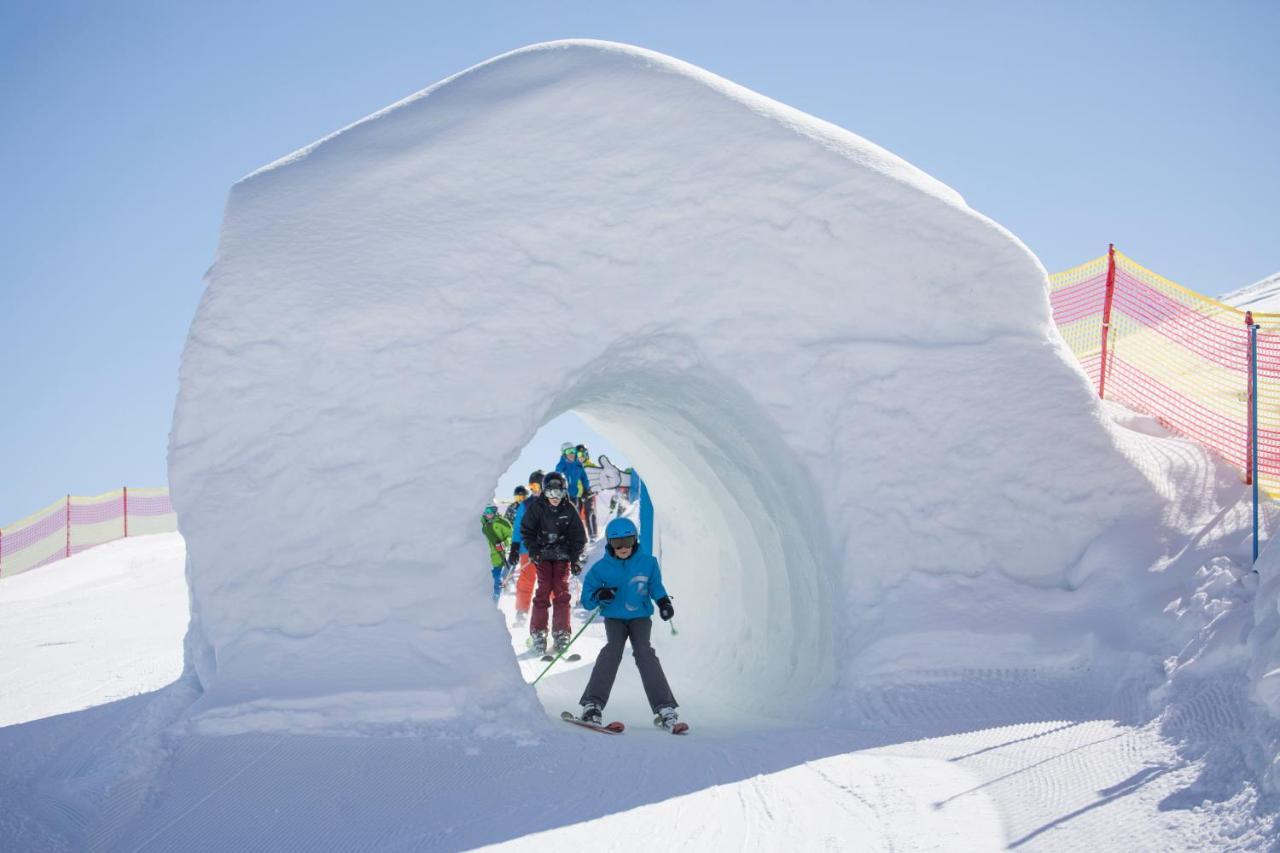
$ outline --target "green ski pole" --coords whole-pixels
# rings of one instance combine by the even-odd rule
[[[590,618],[586,621],[565,647],[554,658],[531,684],[536,685],[541,678],[553,667],[576,641],[583,631],[587,628],[600,612],[600,607],[597,607],[591,614]]]

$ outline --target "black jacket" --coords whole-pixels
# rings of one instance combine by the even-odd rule
[[[559,506],[552,506],[548,498],[542,495],[527,499],[529,505],[522,518],[520,532],[525,547],[533,560],[562,560],[575,561],[580,558],[586,546],[586,533],[576,507],[568,499],[562,499]]]

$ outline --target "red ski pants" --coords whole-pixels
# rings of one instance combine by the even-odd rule
[[[547,631],[548,611],[552,604],[551,600],[554,595],[554,612],[552,618],[552,632],[570,632],[570,598],[568,588],[570,565],[569,561],[544,561],[535,564],[537,576],[537,590],[534,596],[530,628],[531,632]]]
[[[521,553],[519,559],[519,572],[516,584],[516,610],[526,614],[530,611],[537,575],[535,567],[526,553]]]

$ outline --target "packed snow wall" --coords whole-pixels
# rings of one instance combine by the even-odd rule
[[[994,575],[1013,583],[1059,588],[1101,532],[1152,500],[1147,483],[1115,452],[1082,376],[1051,327],[1044,270],[1022,244],[935,180],[866,140],[676,60],[633,47],[576,40],[518,50],[461,73],[251,175],[232,188],[214,265],[184,353],[170,452],[170,489],[188,545],[192,616],[186,659],[204,687],[197,718],[210,729],[445,725],[465,708],[467,725],[505,724],[537,707],[515,668],[501,618],[490,604],[477,515],[495,481],[542,422],[572,408],[626,449],[650,485],[662,518],[665,574],[682,616],[682,664],[705,695],[792,712],[855,675],[832,652],[867,642],[864,628],[887,592],[920,577]],[[960,602],[949,618],[980,624],[985,614]]]

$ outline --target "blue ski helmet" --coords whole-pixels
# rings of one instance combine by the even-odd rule
[[[605,530],[605,535],[607,540],[620,539],[628,537],[638,537],[638,532],[636,526],[629,518],[615,518],[608,523]]]

